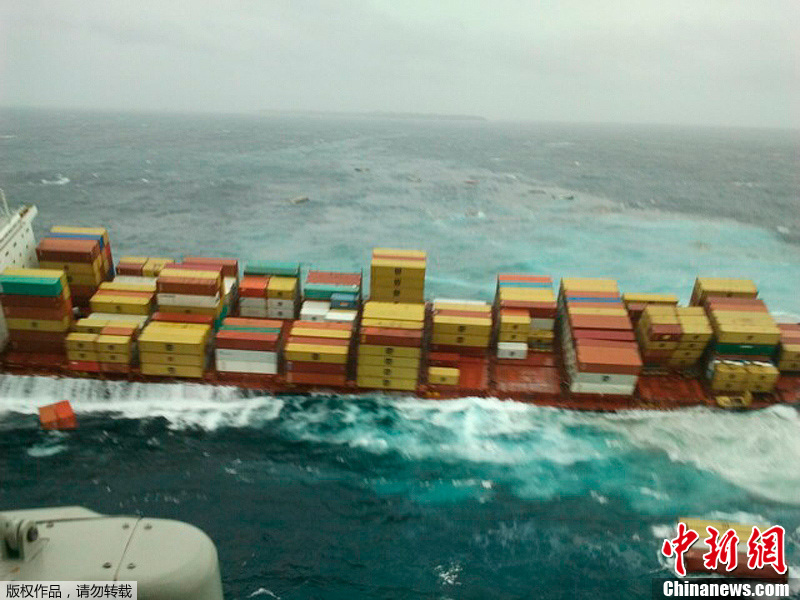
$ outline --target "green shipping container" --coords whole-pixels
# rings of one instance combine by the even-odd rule
[[[729,344],[721,343],[714,346],[714,353],[721,355],[735,355],[758,356],[770,356],[774,355],[776,345],[733,344]]]
[[[255,261],[246,263],[244,270],[244,275],[271,276],[300,277],[300,263],[276,261]]]
[[[220,329],[224,331],[239,331],[252,332],[274,334],[278,334],[281,332],[281,328],[259,327],[236,326],[236,325],[223,324]]]
[[[303,289],[303,294],[306,299],[319,300],[330,300],[333,294],[342,293],[348,293],[353,294],[358,291],[358,286],[339,285],[331,284],[310,283],[305,285]]]
[[[62,294],[63,288],[60,277],[25,277],[10,275],[0,275],[0,286],[2,293],[6,294],[40,296],[56,297]]]

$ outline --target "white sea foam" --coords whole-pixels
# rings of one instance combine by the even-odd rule
[[[56,178],[51,180],[41,179],[41,183],[44,185],[51,185],[62,186],[70,183],[70,179],[62,174],[58,174]]]

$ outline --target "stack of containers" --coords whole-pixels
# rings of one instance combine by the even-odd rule
[[[47,268],[64,270],[70,287],[70,291],[73,305],[82,309],[87,309],[91,298],[97,290],[100,283],[108,278],[108,273],[104,267],[104,256],[101,244],[103,235],[73,234],[52,234],[40,240],[36,252],[39,263]]]
[[[764,303],[757,298],[757,288],[751,280],[697,278],[693,292],[692,303],[704,306],[714,332],[714,343],[708,364],[707,373],[713,391],[736,392],[771,392],[777,382],[779,371],[772,361],[777,351],[781,336],[781,332]]]
[[[64,361],[65,339],[73,323],[73,313],[69,287],[64,270],[45,269],[7,268],[0,276],[1,298],[9,332],[9,349],[15,352],[21,352],[32,355],[41,355],[54,364]]]
[[[300,306],[300,288],[299,284],[300,268],[299,263],[293,263],[274,261],[247,262],[244,271],[244,278],[240,287],[240,315],[248,317],[266,317],[272,319],[292,320],[297,317]],[[266,280],[266,296],[243,295],[241,290],[248,279],[256,289],[261,290],[263,281]],[[262,313],[266,307],[266,315]]]
[[[646,307],[650,305],[667,306],[677,307],[678,301],[677,296],[669,294],[641,293],[624,293],[622,296],[623,303],[627,309],[633,325],[636,327]]]
[[[780,344],[777,356],[777,366],[780,372],[785,372],[800,371],[800,324],[778,324],[781,333]]]
[[[217,371],[221,373],[239,373],[265,375],[276,375],[278,371],[280,344],[283,321],[251,318],[229,317],[223,320],[220,328],[216,335],[216,349],[215,354]]]
[[[223,280],[223,270],[221,266],[209,265],[181,265],[172,264],[164,267],[160,272],[157,279],[157,302],[160,311],[164,312],[210,316],[215,320],[215,325],[219,324],[224,317]]]
[[[99,313],[103,314],[134,315],[147,318],[152,314],[154,308],[155,292],[155,284],[145,282],[141,283],[114,282],[103,282],[96,293],[92,296],[90,303],[92,314]]]
[[[305,320],[355,322],[358,309],[361,303],[361,295],[362,277],[360,273],[350,273],[315,271],[308,271],[303,292],[305,301],[301,310],[301,318]]]
[[[488,350],[492,328],[492,309],[488,304],[479,301],[438,299],[433,302],[432,331],[432,351],[438,353],[458,354],[463,356],[486,357]],[[428,372],[428,383],[437,382],[441,385],[444,378],[448,381],[443,385],[457,385],[460,374],[459,368],[450,367],[447,373],[441,371],[442,367],[431,366]]]
[[[222,312],[230,315],[238,295],[239,268],[238,259],[228,258],[200,257],[191,256],[184,258],[181,264],[194,267],[201,266],[206,266],[221,267],[223,278],[223,288],[222,292],[224,305],[227,309]]]
[[[650,368],[684,368],[697,365],[712,338],[713,332],[709,321],[702,307],[677,307],[670,304],[648,304],[643,311],[636,327],[636,335],[639,343],[644,364]]]
[[[363,312],[357,367],[357,383],[359,387],[413,391],[417,388],[424,333],[425,304],[381,302],[371,300],[365,304]]]
[[[105,228],[60,226],[55,226],[51,228],[48,237],[53,237],[69,239],[97,239],[101,247],[102,265],[102,270],[105,280],[112,280],[114,277],[114,268],[110,242],[107,230]]]
[[[137,327],[128,325],[107,325],[102,328],[99,334],[80,331],[76,331],[69,334],[66,339],[66,350],[69,361],[69,368],[76,371],[89,372],[100,372],[112,374],[129,374],[136,357],[136,350],[135,339]]]
[[[424,303],[424,290],[426,266],[426,253],[422,251],[384,248],[374,248],[372,253],[370,287],[370,300],[380,302],[413,303]]]
[[[351,355],[354,344],[354,327],[352,323],[304,321],[299,319],[293,323],[285,349],[286,363],[286,377],[288,382],[308,385],[341,386],[346,384]]]
[[[574,393],[606,394],[630,396],[634,394],[642,364],[628,312],[621,301],[616,281],[603,279],[562,278],[559,296],[559,312],[565,369],[570,382],[570,391]]]
[[[117,265],[116,272],[119,275],[154,278],[158,276],[161,270],[166,266],[174,263],[174,259],[151,257],[123,256]]]
[[[142,374],[147,375],[202,379],[208,360],[212,327],[206,323],[163,321],[150,321],[140,335],[138,341]],[[206,318],[204,315],[190,315]]]
[[[525,358],[528,351],[553,352],[553,347],[557,306],[550,277],[523,274],[501,273],[498,277],[495,304],[498,326],[498,358]],[[523,332],[511,325],[523,325],[524,319],[521,310],[526,312],[530,322],[528,332]],[[523,342],[528,346],[524,349],[520,346]]]

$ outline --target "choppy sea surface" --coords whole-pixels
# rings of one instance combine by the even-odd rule
[[[440,402],[384,395],[279,397],[187,384],[150,385],[0,376],[0,509],[76,503],[106,513],[132,513],[185,520],[205,529],[218,545],[227,598],[649,598],[652,578],[665,572],[658,550],[676,516],[706,516],[785,525],[789,565],[800,567],[800,418],[791,406],[731,415],[700,408],[671,412],[576,413],[493,399],[465,398]],[[521,269],[553,276],[615,276],[625,291],[672,292],[687,300],[696,274],[756,279],[763,297],[782,320],[800,319],[800,136],[798,132],[739,130],[259,116],[202,116],[22,111],[0,111],[0,184],[13,204],[38,205],[37,234],[56,224],[108,226],[115,256],[207,254],[299,260],[307,267],[347,270],[365,268],[372,245],[421,247],[429,251],[428,294],[491,300],[497,271]],[[75,433],[44,433],[36,427],[36,407],[66,397],[74,403],[81,426]]]

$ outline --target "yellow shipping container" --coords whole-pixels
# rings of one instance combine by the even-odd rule
[[[100,255],[91,263],[66,262],[56,261],[40,261],[38,266],[42,269],[64,271],[69,274],[82,275],[98,275],[102,274],[102,261]]]
[[[503,331],[501,330],[498,335],[498,341],[503,342],[526,342],[529,337],[529,331]]]
[[[202,307],[179,305],[170,305],[160,307],[166,312],[183,314],[200,315],[210,316],[217,318],[221,315],[224,308],[224,302],[221,297],[218,303],[215,307]]]
[[[183,330],[177,329],[171,330],[166,328],[147,326],[141,334],[138,341],[139,348],[143,352],[162,352],[182,354],[204,355],[206,351],[206,341],[207,333],[201,330],[187,329]]]
[[[67,278],[69,284],[79,286],[98,286],[103,280],[104,276],[98,273],[88,275],[68,273]]]
[[[107,282],[102,282],[99,289],[103,290],[118,291],[149,292],[155,293],[157,288],[156,281],[147,281],[143,282],[131,283],[112,281]]]
[[[358,349],[359,357],[363,355],[384,356],[391,356],[407,358],[419,358],[422,350],[418,347],[412,347],[390,346],[381,345],[361,344]]]
[[[641,304],[671,305],[676,306],[678,302],[677,296],[670,294],[644,293],[624,293],[622,296],[623,303],[627,305],[632,303]]]
[[[291,277],[280,277],[274,276],[269,278],[267,289],[267,297],[277,299],[294,299],[297,295],[297,278]]]
[[[363,366],[393,366],[403,368],[418,368],[420,361],[420,357],[400,357],[372,354],[364,354],[360,353],[358,356],[358,365],[360,369]]]
[[[539,329],[533,329],[528,332],[528,339],[538,341],[553,341],[555,334],[553,330]]]
[[[476,335],[441,333],[434,331],[432,335],[432,342],[435,344],[452,345],[474,347],[486,347],[489,343],[489,334]]]
[[[679,317],[705,317],[707,320],[707,315],[704,307],[694,306],[688,306],[686,307],[677,307],[676,311]]]
[[[695,363],[699,360],[703,354],[703,350],[685,350],[677,349],[672,353],[672,358],[679,359],[693,360]]]
[[[97,351],[93,350],[85,350],[67,349],[66,351],[67,359],[73,361],[99,361],[99,356]]]
[[[119,263],[125,263],[134,264],[145,265],[149,259],[148,257],[136,256],[124,256],[119,259]]]
[[[163,376],[168,376],[184,378],[193,378],[198,379],[203,377],[203,368],[199,367],[176,365],[170,365],[147,363],[141,363],[141,372],[146,375]]]
[[[418,304],[397,304],[393,303],[369,301],[365,304],[363,314],[364,318],[393,320],[404,321],[414,321],[423,322],[425,315],[425,307]]]
[[[66,336],[65,344],[66,350],[85,351],[96,351],[95,343],[98,336],[92,333],[72,332]]]
[[[407,249],[389,248],[377,247],[372,249],[372,258],[387,257],[405,257],[413,259],[426,259],[427,255],[425,251]]]
[[[131,354],[129,353],[98,352],[98,358],[99,362],[107,363],[126,364],[130,364],[131,360]]]
[[[709,295],[715,296],[736,297],[757,297],[758,292],[755,284],[752,280],[742,279],[718,278],[697,278],[694,287],[692,296],[697,300],[702,301]]]
[[[347,354],[341,354],[323,353],[294,349],[290,349],[288,345],[285,354],[286,360],[309,362],[313,362],[333,364],[347,364]]]
[[[400,321],[394,320],[374,319],[364,318],[361,323],[361,327],[371,327],[388,328],[412,330],[422,330],[424,323],[421,321]]]
[[[428,368],[428,381],[430,384],[445,385],[459,385],[460,370],[456,368],[438,367],[432,367],[434,366]]]
[[[555,302],[555,295],[551,289],[529,288],[500,288],[498,294],[500,301],[516,301],[539,302]]]
[[[418,367],[405,367],[381,365],[366,365],[358,364],[358,377],[365,377],[397,378],[406,379],[415,379],[418,375]]]
[[[376,377],[357,377],[357,383],[358,387],[365,388],[390,389],[397,390],[412,391],[417,388],[417,379],[384,378]]]
[[[618,285],[616,281],[611,279],[591,278],[562,278],[561,283],[561,289],[568,292],[613,292],[618,293]]]
[[[140,352],[140,362],[145,363],[167,365],[175,365],[197,367],[201,368],[205,366],[208,357],[204,354],[193,355],[191,354],[180,354],[157,352]]]
[[[707,344],[706,342],[689,341],[680,341],[678,343],[677,350],[686,351],[695,351],[702,352],[706,348]]]
[[[441,310],[452,310],[472,312],[476,313],[475,316],[480,316],[491,317],[491,307],[486,304],[463,303],[437,300],[433,301],[433,307],[434,311]]]
[[[407,282],[414,281],[424,281],[426,269],[426,263],[422,261],[413,260],[378,258],[373,258],[371,262],[371,283],[378,279],[390,281],[398,277]]]
[[[370,301],[375,301],[389,303],[406,303],[421,304],[425,302],[424,289],[396,289],[380,287],[381,288],[372,288],[369,297]]]
[[[301,328],[296,325],[292,328],[290,335],[292,336],[309,337],[316,337],[338,339],[348,339],[352,337],[352,330],[327,329],[321,328],[315,328],[310,324],[306,326],[305,323]]]
[[[667,365],[671,367],[678,368],[688,367],[697,364],[698,360],[694,358],[680,358],[673,356],[667,360]]]
[[[143,276],[152,277],[157,277],[163,272],[168,265],[174,263],[174,259],[162,258],[148,258],[143,267]],[[179,276],[174,274],[170,276]],[[188,277],[188,275],[184,275],[184,277]],[[187,271],[180,271],[185,273]]]
[[[10,318],[5,321],[9,330],[47,331],[56,332],[63,332],[69,330],[72,324],[72,316],[68,315],[59,320],[28,319],[16,318]]]
[[[104,294],[100,296],[95,295],[90,300],[90,304],[93,311],[118,314],[143,315],[148,315],[152,313],[152,297],[113,296]]]
[[[719,362],[714,365],[712,378],[712,382],[717,381],[747,382],[748,378],[748,374],[744,365],[740,363],[729,363]]]
[[[161,270],[160,275],[166,278],[194,279],[213,280],[222,283],[222,276],[216,271],[211,271],[199,269],[175,269],[167,265]]]
[[[88,227],[66,226],[53,226],[50,230],[51,233],[60,233],[71,234],[88,235],[103,236],[104,244],[108,245],[110,243],[107,229],[102,227]]]
[[[527,332],[531,326],[531,319],[529,315],[525,315],[509,314],[501,310],[499,315],[500,331],[510,332],[515,331],[523,331]]]
[[[434,315],[433,320],[433,333],[459,334],[472,335],[489,335],[491,330],[492,323],[491,319]]]
[[[96,349],[101,352],[118,353],[129,353],[133,344],[132,338],[127,336],[111,335],[99,335],[96,339]]]
[[[792,372],[795,371],[800,371],[800,359],[781,359],[777,365],[780,371]]]
[[[790,360],[788,361],[800,360],[800,344],[788,344],[782,343],[780,350],[780,356],[781,360]]]

